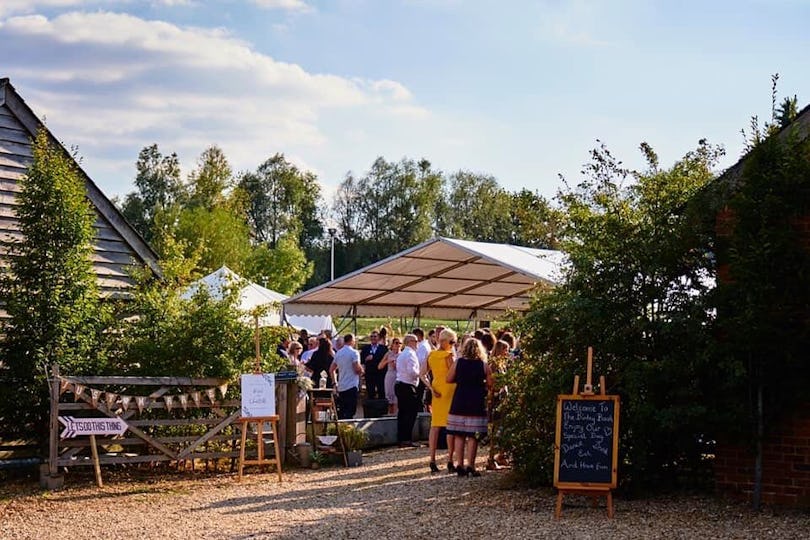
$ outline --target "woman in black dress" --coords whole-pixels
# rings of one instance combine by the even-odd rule
[[[324,337],[320,337],[318,341],[319,347],[312,355],[306,365],[307,369],[311,371],[311,378],[313,382],[314,388],[318,388],[321,376],[321,372],[324,371],[328,374],[326,378],[328,388],[332,388],[332,378],[328,376],[329,369],[334,358],[334,354],[330,340]]]
[[[456,384],[446,428],[448,435],[454,435],[456,464],[456,471],[459,476],[481,476],[475,467],[478,442],[475,435],[487,434],[487,412],[486,401],[488,392],[493,383],[492,374],[487,362],[487,353],[479,340],[472,338],[464,343],[461,352],[461,357],[454,362],[447,375],[447,382]],[[465,444],[467,449],[466,468],[464,464],[464,454]]]

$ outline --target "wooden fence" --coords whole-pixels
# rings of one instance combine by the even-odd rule
[[[121,436],[97,437],[100,464],[128,464],[172,461],[234,459],[239,457],[239,432],[240,400],[235,398],[238,388],[229,390],[228,381],[212,378],[164,377],[78,377],[60,374],[55,365],[50,382],[50,438],[47,472],[43,466],[42,483],[48,487],[61,486],[60,467],[93,466],[90,454],[90,442],[87,437],[61,438],[59,416],[120,418],[127,423],[127,431]],[[286,385],[277,385],[277,394],[284,393],[282,401],[286,401]],[[285,432],[277,433],[284,449]],[[256,447],[247,449],[255,454]]]

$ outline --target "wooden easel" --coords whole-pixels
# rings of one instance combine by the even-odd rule
[[[244,465],[257,465],[262,466],[275,464],[280,483],[283,481],[282,473],[281,458],[278,437],[278,427],[279,415],[274,416],[262,417],[243,417],[238,420],[241,425],[242,434],[239,460],[238,467],[238,481],[242,480]],[[257,424],[257,459],[253,460],[245,460],[247,436],[249,425],[253,423]],[[275,453],[273,460],[265,458],[264,449],[264,434],[263,429],[264,423],[270,423]]]
[[[609,485],[584,485],[580,487],[558,487],[555,509],[555,518],[560,519],[562,512],[562,507],[564,495],[569,494],[591,496],[594,508],[598,503],[598,498],[603,496],[606,497],[606,505],[608,518],[612,519],[614,515],[614,511],[612,493],[613,486]],[[582,392],[579,391],[580,376],[575,374],[572,395],[594,396],[592,381],[593,355],[593,348],[588,346],[587,357],[587,361],[586,382]],[[606,385],[605,376],[601,375],[599,379],[600,396],[606,396],[605,387]],[[614,455],[618,449],[614,448]]]

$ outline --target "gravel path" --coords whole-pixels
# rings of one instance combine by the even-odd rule
[[[70,488],[56,493],[0,494],[0,539],[69,539],[84,538],[169,540],[199,538],[235,539],[256,538],[313,538],[378,540],[408,538],[739,538],[808,538],[810,534],[810,513],[766,511],[755,516],[744,507],[706,498],[657,499],[641,501],[616,501],[616,518],[608,521],[604,509],[590,509],[589,501],[568,497],[561,521],[553,520],[553,491],[513,489],[507,472],[488,473],[474,480],[444,473],[429,475],[426,449],[377,451],[364,457],[364,466],[354,469],[335,467],[312,471],[292,470],[285,474],[285,483],[277,484],[275,475],[252,472],[238,485],[232,475],[134,480],[110,479],[102,490],[89,486],[93,479],[69,477]]]

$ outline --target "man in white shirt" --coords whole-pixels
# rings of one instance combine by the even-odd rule
[[[363,372],[358,351],[354,347],[354,337],[351,333],[343,337],[344,346],[337,352],[329,369],[330,375],[335,381],[335,387],[338,393],[337,406],[339,419],[350,419],[354,417],[357,407],[360,376]]]
[[[312,336],[308,338],[307,345],[307,350],[302,353],[301,360],[302,363],[307,364],[314,353],[317,349],[319,344],[317,336]]]
[[[432,350],[429,340],[425,338],[424,331],[420,328],[415,328],[411,331],[417,338],[418,342],[416,352],[420,365],[420,369],[423,371],[427,363],[427,359]],[[432,394],[428,392],[426,387],[420,379],[417,391],[419,402],[418,412],[422,412],[426,406],[429,407],[432,399]]]
[[[414,334],[407,334],[403,339],[403,350],[398,356],[396,362],[396,376],[395,391],[398,406],[397,419],[397,436],[400,447],[418,447],[412,440],[412,431],[420,408],[420,400],[417,393],[417,386],[419,382],[420,364],[416,349],[418,345],[417,338]]]

